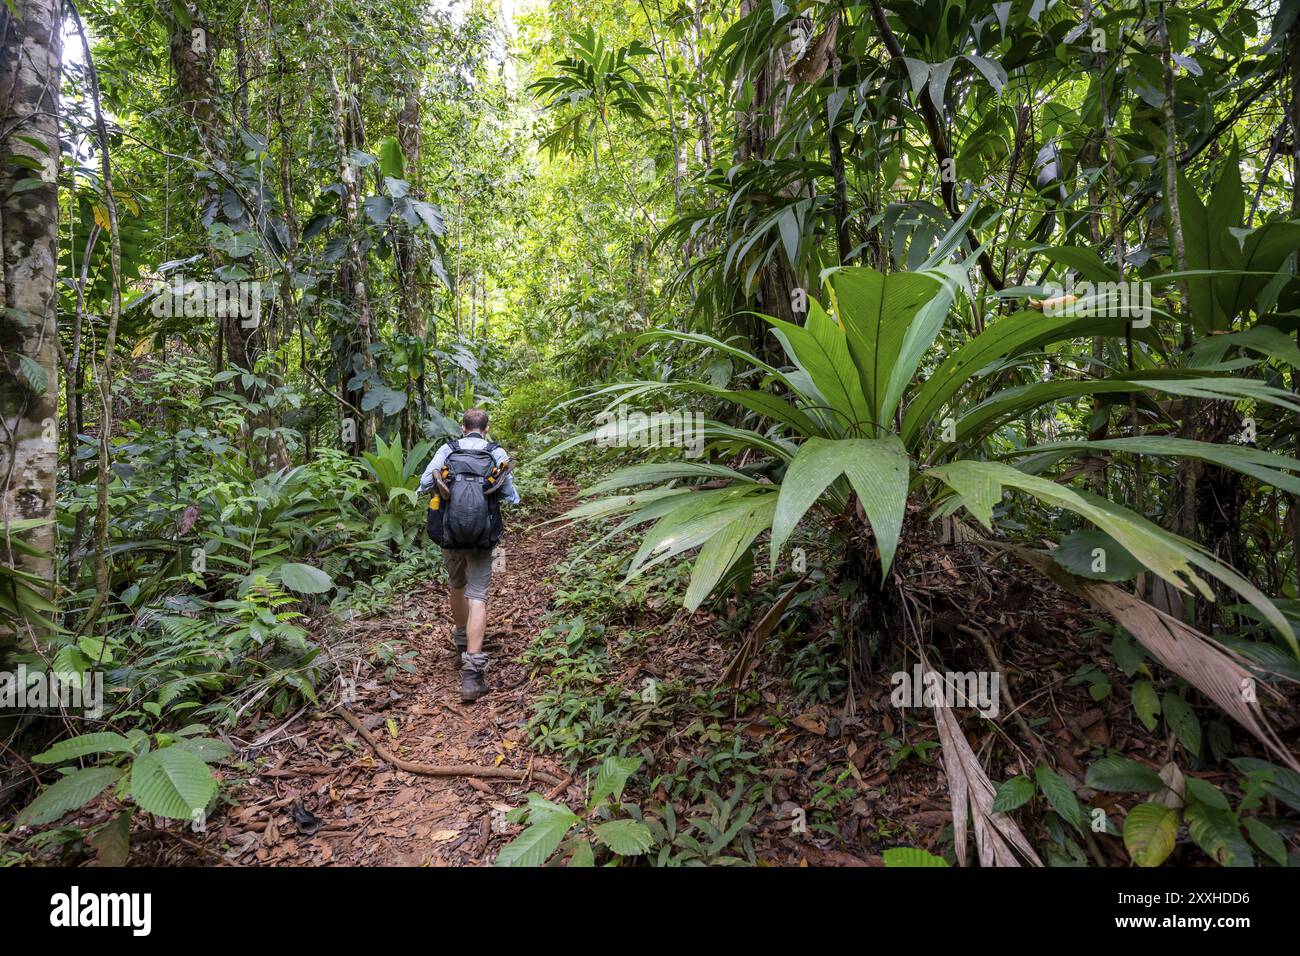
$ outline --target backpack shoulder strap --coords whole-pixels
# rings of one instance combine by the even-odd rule
[[[460,444],[460,439],[454,439],[447,443],[449,448],[450,448],[452,453],[457,453],[461,451]]]
[[[485,449],[489,453],[495,452],[500,446],[497,442],[493,441],[489,441]]]

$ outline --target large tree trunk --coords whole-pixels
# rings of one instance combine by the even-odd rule
[[[52,583],[53,523],[22,531],[10,528],[15,521],[53,521],[56,500],[58,387],[56,360],[57,320],[56,280],[58,227],[58,117],[61,74],[61,3],[57,0],[16,0],[14,7],[0,7],[0,115],[5,116],[0,152],[27,157],[39,167],[34,170],[7,160],[0,165],[0,241],[2,245],[4,317],[0,319],[0,346],[4,353],[5,374],[0,379],[0,518],[3,522],[3,561]],[[40,558],[14,551],[12,543],[17,538],[45,552]],[[0,632],[0,657],[16,643],[14,634]]]

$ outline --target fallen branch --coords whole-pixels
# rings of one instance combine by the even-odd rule
[[[357,733],[381,759],[403,771],[420,775],[440,777],[473,777],[507,779],[521,781],[531,778],[555,786],[561,783],[560,778],[541,771],[524,771],[501,767],[484,767],[468,765],[431,765],[406,761],[392,754],[363,726],[356,716],[341,708],[336,715],[354,729]]]
[[[555,785],[553,789],[547,794],[545,799],[549,801],[553,801],[565,790],[572,784],[573,780],[572,774],[568,774],[565,778]]]

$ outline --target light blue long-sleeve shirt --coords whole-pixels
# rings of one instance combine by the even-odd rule
[[[449,443],[444,443],[438,450],[422,474],[419,489],[420,494],[432,493],[435,483],[435,477],[452,451]],[[506,504],[519,504],[521,499],[513,483],[511,474],[507,472],[501,488],[497,493]],[[487,448],[490,443],[475,431],[459,439],[461,448],[468,450],[482,450]],[[499,465],[510,459],[504,449],[497,447],[492,453],[494,461]]]

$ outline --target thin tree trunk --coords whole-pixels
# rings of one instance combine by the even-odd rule
[[[121,305],[121,250],[107,129],[102,112],[97,72],[80,17],[75,5],[68,3],[84,50],[94,114],[106,208],[108,212],[112,285],[108,326],[106,332],[103,358],[99,364],[96,384],[100,399],[99,446],[99,467],[96,484],[95,553],[95,597],[79,627],[78,633],[90,633],[107,598],[110,585],[108,546],[109,507],[108,494],[111,473],[110,446],[113,420],[112,370]]]
[[[1292,218],[1300,217],[1300,57],[1300,19],[1296,20],[1288,34],[1287,49],[1290,83],[1288,106],[1288,118],[1291,131],[1290,139],[1292,147],[1292,197],[1291,208]],[[1294,573],[1296,577],[1296,593],[1300,596],[1300,495],[1289,495],[1289,514],[1292,536]],[[1300,392],[1300,369],[1292,368],[1291,384],[1294,391]],[[1296,416],[1295,454],[1300,455],[1300,416]],[[1300,330],[1296,330],[1297,342],[1300,342]]]
[[[754,90],[749,111],[737,114],[735,157],[737,164],[769,158],[769,145],[781,128],[785,97],[782,93],[784,68],[784,53],[777,48],[753,76],[742,75],[738,81],[741,87],[751,82]],[[802,318],[794,311],[792,293],[798,284],[798,279],[782,254],[778,253],[760,270],[759,283],[760,308],[763,313],[797,324]],[[776,360],[776,355],[764,321],[751,317],[749,329],[752,351],[761,358]],[[742,0],[740,14],[742,18],[750,16],[761,0]],[[787,191],[793,194],[800,190],[796,183]]]
[[[189,23],[184,23],[175,13],[168,45],[182,110],[190,116],[201,153],[212,166],[221,169],[229,165],[229,140],[223,132],[216,69],[218,39],[201,8],[195,3],[187,8]],[[254,371],[255,355],[249,338],[258,330],[246,330],[238,310],[227,310],[216,318],[215,366],[220,371],[226,363],[249,372]],[[220,193],[208,178],[199,181],[199,192],[204,216],[215,222],[225,221]],[[287,467],[290,461],[282,439],[278,434],[263,443],[267,462],[275,468]],[[257,384],[245,386],[241,375],[231,382],[241,395],[255,401],[261,397]],[[207,250],[209,265],[214,270],[223,264],[220,254],[209,244]],[[268,409],[257,417],[256,425],[272,429],[275,423]],[[286,203],[292,203],[292,197],[285,197]]]
[[[350,160],[349,151],[360,146],[360,132],[354,123],[352,106],[343,94],[332,70],[330,78],[335,112],[339,177],[344,187],[342,202],[344,232],[348,239],[347,249],[340,264],[339,275],[344,301],[350,305],[355,321],[351,353],[345,356],[341,383],[348,402],[357,409],[362,407],[363,390],[346,388],[347,382],[354,374],[372,369],[372,359],[369,352],[371,341],[371,317],[368,291],[363,269],[364,264],[359,241],[359,232],[362,227],[359,220],[361,181],[363,174]],[[369,441],[373,431],[372,414],[362,414],[356,425],[351,451],[358,456],[369,447]],[[354,56],[349,62],[349,89],[354,88],[356,63]]]
[[[417,339],[423,342],[423,298],[418,277],[419,265],[416,245],[410,232],[403,226],[398,226],[394,257],[401,306],[399,324],[409,343]],[[407,164],[406,179],[411,183],[410,192],[415,199],[423,199],[418,176],[411,173],[419,167],[421,102],[412,85],[405,89],[402,108],[397,113],[397,140]],[[424,377],[422,366],[418,377],[411,372],[412,359],[408,356],[404,383],[407,399],[401,414],[401,433],[405,448],[409,450],[415,443],[416,416],[423,401]]]
[[[1175,86],[1170,43],[1165,16],[1166,4],[1163,0],[1157,6],[1158,38],[1161,48],[1165,102],[1163,110],[1166,141],[1163,160],[1164,168],[1168,238],[1173,254],[1175,269],[1186,272],[1187,265],[1178,196],[1177,131],[1174,103]],[[1185,537],[1194,539],[1196,532],[1196,467],[1190,460],[1180,462],[1178,474],[1180,506],[1177,531]],[[1195,438],[1197,403],[1189,398],[1184,401],[1185,412],[1180,427],[1181,437]],[[1184,620],[1195,620],[1196,599],[1189,595],[1183,598]],[[1191,345],[1190,320],[1184,315],[1182,345],[1184,354]],[[1189,300],[1187,284],[1184,278],[1179,283],[1183,312],[1188,308]]]

